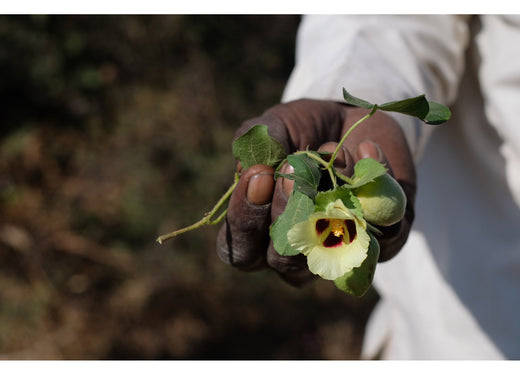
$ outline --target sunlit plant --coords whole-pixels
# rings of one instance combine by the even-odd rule
[[[377,110],[396,112],[418,118],[427,124],[438,125],[448,120],[451,114],[448,108],[438,103],[427,100],[424,95],[378,105],[353,96],[343,89],[343,95],[346,103],[369,110],[367,114],[351,126],[341,139],[333,153],[325,153],[309,150],[302,150],[288,155],[281,144],[269,135],[267,125],[255,125],[233,142],[233,155],[241,163],[243,171],[256,164],[264,164],[276,168],[275,179],[281,177],[295,181],[284,212],[270,226],[270,234],[275,250],[283,256],[305,255],[310,272],[333,281],[337,288],[349,294],[361,296],[367,292],[372,283],[380,251],[377,237],[381,234],[377,226],[389,226],[399,222],[405,215],[406,197],[402,189],[383,164],[371,158],[360,159],[355,165],[353,175],[348,177],[338,172],[333,165],[339,150],[351,132],[361,123],[372,117]],[[226,205],[239,180],[239,175],[235,174],[234,182],[209,213],[194,224],[161,236],[156,240],[160,243],[184,233],[206,225],[214,225],[223,220],[227,211]],[[281,173],[280,168],[286,161],[295,169],[290,173]]]

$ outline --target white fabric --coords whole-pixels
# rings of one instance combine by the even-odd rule
[[[425,93],[427,98],[451,106],[453,119],[440,126],[428,126],[417,120],[403,115],[393,115],[403,128],[417,163],[418,183],[416,218],[411,235],[402,251],[393,259],[377,267],[374,284],[382,297],[368,323],[362,356],[369,359],[383,347],[383,357],[389,359],[520,359],[520,131],[516,126],[516,116],[520,111],[520,18],[511,16],[385,15],[341,15],[303,17],[297,40],[296,64],[284,94],[283,101],[306,97],[342,101],[342,86],[356,96],[378,103],[410,97]]]

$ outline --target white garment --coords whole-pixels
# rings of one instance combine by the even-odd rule
[[[382,297],[368,323],[362,355],[368,359],[384,346],[384,359],[520,359],[520,131],[516,128],[520,111],[520,18],[511,16],[385,15],[304,16],[298,34],[296,52],[296,64],[283,97],[284,102],[302,97],[343,101],[342,88],[361,98],[379,103],[425,94],[428,99],[448,105],[452,110],[452,119],[441,126],[428,126],[414,118],[399,114],[392,115],[402,126],[417,164],[418,182],[415,224],[406,245],[395,258],[377,267],[374,284]]]

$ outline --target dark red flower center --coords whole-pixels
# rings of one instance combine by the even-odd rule
[[[335,247],[339,245],[343,242],[343,236],[335,236],[331,231],[323,243],[323,246],[327,248]]]
[[[323,246],[328,248],[335,247],[341,244],[344,240],[344,236],[347,235],[346,240],[350,243],[354,240],[357,234],[356,226],[353,220],[324,219],[320,219],[316,221],[315,227],[317,234],[320,235],[324,232],[330,227],[330,230],[327,236],[323,242]]]
[[[320,219],[316,221],[316,230],[318,234],[319,235],[325,231],[329,226],[329,224],[330,224],[328,219]]]
[[[347,229],[349,238],[349,243],[351,243],[355,238],[357,234],[356,226],[354,221],[352,220],[345,220],[345,225]]]

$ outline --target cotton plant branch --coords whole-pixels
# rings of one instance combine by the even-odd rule
[[[363,122],[370,119],[378,110],[399,113],[415,117],[427,124],[437,125],[449,120],[451,111],[442,104],[426,100],[425,95],[379,104],[372,103],[352,95],[343,88],[343,96],[346,103],[369,110],[367,114],[351,126],[343,136],[332,154],[325,154],[310,150],[300,151],[287,155],[282,144],[269,135],[267,125],[255,125],[233,142],[233,155],[241,164],[244,171],[255,164],[264,164],[276,168],[275,178],[283,177],[294,181],[294,187],[284,211],[271,225],[270,234],[275,250],[282,255],[290,256],[302,253],[307,256],[309,269],[323,278],[334,280],[336,287],[350,294],[362,296],[370,287],[379,255],[379,246],[375,235],[380,233],[376,226],[386,226],[396,223],[403,217],[406,198],[398,183],[387,173],[387,169],[379,162],[369,158],[360,160],[355,164],[353,177],[348,177],[338,172],[332,167],[341,147],[352,132]],[[158,237],[156,241],[161,244],[170,239],[201,227],[221,223],[227,212],[227,203],[239,181],[239,174],[235,173],[234,182],[205,216],[193,224]],[[287,161],[294,169],[292,173],[283,173],[278,169]],[[325,171],[330,180],[327,188],[323,188],[323,175]]]

